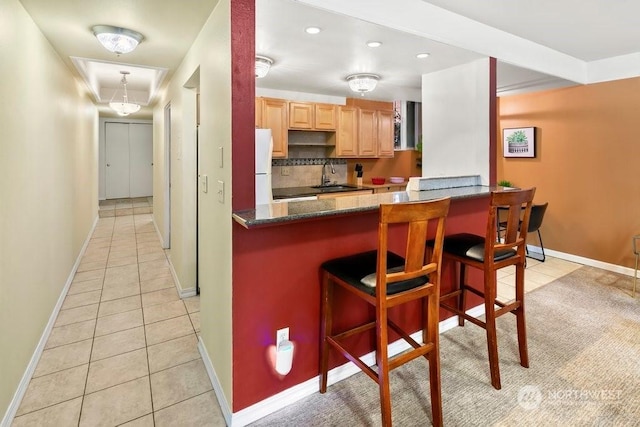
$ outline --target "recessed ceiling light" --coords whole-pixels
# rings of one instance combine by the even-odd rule
[[[310,26],[312,27],[308,27],[305,29],[306,33],[311,34],[317,34],[321,32],[321,28],[317,27],[316,27]]]
[[[431,55],[428,53],[420,53],[416,55],[417,58],[422,59],[429,57]]]
[[[369,41],[368,43],[367,41],[367,46],[373,48],[379,47],[383,44],[381,42],[377,41]]]

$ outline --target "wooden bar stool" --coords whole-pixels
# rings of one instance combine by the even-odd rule
[[[526,240],[535,188],[529,189],[491,192],[489,214],[485,236],[464,233],[446,236],[444,242],[444,257],[459,263],[460,267],[458,286],[455,290],[440,297],[442,307],[458,315],[459,325],[463,327],[465,319],[481,327],[486,330],[491,378],[492,385],[497,389],[501,388],[497,345],[496,318],[507,313],[516,314],[520,361],[523,367],[529,367],[526,334],[524,296],[524,274],[526,258]],[[497,300],[497,270],[515,264],[516,272],[516,299],[507,303]],[[465,292],[471,292],[483,298],[485,307],[485,322],[465,313]],[[484,276],[483,289],[479,290],[469,285],[467,281],[467,266],[482,270]],[[497,216],[498,209],[507,212],[503,233],[503,243],[498,242],[496,238]],[[455,298],[455,305],[450,305],[445,302]]]
[[[433,425],[442,425],[442,413],[438,332],[439,318],[439,290],[445,218],[448,212],[450,202],[448,198],[426,202],[381,205],[379,212],[378,249],[328,261],[322,264],[323,275],[322,284],[321,331],[320,392],[325,394],[327,387],[328,361],[330,347],[334,348],[355,364],[379,385],[382,419],[383,425],[392,426],[389,375],[391,370],[420,356],[424,356],[429,362],[429,372],[432,418]],[[375,307],[375,320],[335,334],[332,328],[333,313],[332,304],[334,284],[342,287]],[[414,300],[422,300],[422,344],[418,343],[388,317],[388,309]],[[364,363],[357,354],[347,349],[343,344],[344,339],[373,329],[376,334],[376,371]],[[404,257],[388,251],[388,226],[396,223],[407,223],[408,227]],[[390,358],[388,354],[389,327],[412,346],[408,350]],[[435,245],[428,262],[425,261],[425,240],[430,219],[437,222]]]

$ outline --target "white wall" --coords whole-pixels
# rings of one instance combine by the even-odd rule
[[[489,58],[428,74],[422,76],[423,159],[422,173],[424,177],[456,176],[463,175],[481,175],[482,185],[489,185],[489,121],[490,115]]]
[[[52,48],[18,0],[1,0],[0,5],[0,91],[2,98],[0,105],[0,417],[6,412],[38,344],[60,295],[73,270],[77,258],[97,216],[98,194],[98,114],[83,85],[74,79],[70,71]]]
[[[200,200],[199,229],[200,240],[201,336],[227,402],[231,405],[232,391],[232,299],[232,254],[232,213],[230,196],[231,182],[231,75],[230,0],[220,0],[178,69],[162,91],[161,98],[154,110],[154,220],[160,229],[164,219],[164,174],[165,160],[164,108],[170,102],[172,110],[171,136],[172,142],[171,167],[172,171],[171,220],[171,260],[183,290],[187,289],[195,281],[195,178],[196,174],[195,155],[195,92],[192,85],[198,84],[200,93],[200,171],[208,176],[209,190],[206,194],[198,187]],[[219,203],[215,185],[218,180],[224,181],[227,192],[225,203]],[[224,149],[223,167],[220,167],[220,146]],[[199,73],[197,84],[193,79]]]

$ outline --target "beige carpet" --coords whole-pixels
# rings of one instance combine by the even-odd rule
[[[449,426],[640,426],[640,298],[632,299],[630,295],[631,278],[591,267],[584,267],[526,295],[527,307],[530,369],[522,368],[519,363],[515,330],[515,316],[504,316],[498,319],[499,352],[502,382],[502,390],[494,390],[490,384],[484,330],[472,324],[451,330],[441,335],[442,384],[444,423]],[[317,393],[256,422],[254,426],[380,426],[377,384],[361,373],[330,387],[325,395]],[[421,358],[391,372],[391,386],[393,421],[396,426],[430,426],[428,364]]]

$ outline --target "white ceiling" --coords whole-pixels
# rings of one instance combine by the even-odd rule
[[[218,0],[191,0],[187,2],[172,0],[19,0],[46,37],[70,68],[84,79],[93,94],[101,115],[112,115],[107,105],[113,95],[114,90],[118,90],[116,97],[122,97],[121,70],[129,71],[127,87],[130,101],[134,101],[142,105],[153,104],[157,91],[163,80],[169,78],[179,65],[215,6]],[[99,24],[128,28],[142,33],[145,38],[135,51],[127,54],[117,55],[102,48],[90,29]],[[139,112],[130,117],[151,117],[151,108],[142,108]]]
[[[268,76],[255,82],[258,88],[352,97],[345,80],[347,74],[372,71],[382,77],[377,89],[366,97],[383,100],[420,100],[420,75],[489,56],[498,58],[498,94],[508,94],[579,83],[588,83],[640,75],[640,2],[635,0],[536,0],[393,0],[256,0],[256,53],[273,58],[275,62]],[[129,71],[129,98],[144,105],[153,105],[157,91],[163,81],[170,78],[193,42],[218,0],[37,0],[21,0],[22,4],[69,67],[87,82],[103,115],[109,114],[105,103],[121,88],[119,70]],[[89,29],[98,24],[122,26],[141,32],[146,38],[134,52],[118,56],[101,47]],[[323,28],[320,34],[311,37],[302,30],[311,24]],[[383,46],[373,49],[364,45],[369,40],[381,41]],[[144,108],[133,117],[150,117],[150,108]],[[414,54],[427,51],[432,55],[419,61]]]

